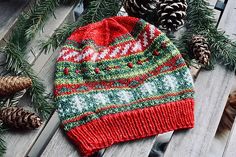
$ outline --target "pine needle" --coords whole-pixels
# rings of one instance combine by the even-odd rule
[[[4,157],[3,156],[6,151],[6,143],[3,138],[4,138],[3,135],[4,137],[4,132],[7,130],[4,128],[3,127],[0,123],[0,157]]]
[[[88,2],[87,7],[86,9],[76,22],[75,22],[71,24],[65,24],[64,27],[57,29],[53,35],[45,42],[42,42],[41,45],[42,51],[46,53],[47,52],[52,49],[54,50],[63,44],[69,35],[77,28],[83,26],[87,24],[96,22],[101,20],[105,18],[117,15],[121,7],[122,3],[122,1],[118,0],[91,0],[89,1]]]
[[[186,21],[186,30],[180,40],[176,41],[178,43],[179,47],[183,54],[189,54],[190,50],[188,45],[193,35],[200,35],[204,36],[208,40],[210,47],[212,53],[210,66],[206,67],[208,69],[212,69],[214,64],[217,62],[223,65],[227,68],[231,70],[235,70],[236,66],[236,43],[229,38],[224,32],[216,28],[216,22],[214,17],[214,13],[213,9],[209,8],[209,3],[205,0],[188,0],[188,5]]]

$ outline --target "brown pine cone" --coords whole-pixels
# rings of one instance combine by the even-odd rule
[[[7,76],[3,77],[0,77],[0,96],[7,96],[15,93],[24,89],[28,88],[32,86],[32,81],[31,79],[27,77],[15,76]]]
[[[207,39],[200,35],[195,35],[192,37],[191,44],[191,49],[195,59],[199,61],[199,63],[203,64],[204,65],[209,65],[211,54],[207,40]]]
[[[30,111],[26,111],[22,108],[16,107],[4,107],[0,109],[0,119],[3,123],[5,125],[9,126],[10,128],[21,129],[33,129],[37,128],[42,125],[42,120],[34,113],[28,112]]]

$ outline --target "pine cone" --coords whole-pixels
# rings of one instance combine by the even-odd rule
[[[41,119],[34,113],[29,112],[24,110],[23,108],[15,107],[2,107],[0,111],[0,119],[3,123],[4,124],[12,128],[19,129],[34,129],[39,127],[42,123]]]
[[[131,16],[141,18],[142,18],[151,23],[154,23],[146,18],[148,18],[154,20],[149,16],[153,16],[155,14],[157,6],[157,1],[155,0],[125,0],[124,4],[124,8],[130,17]]]
[[[210,65],[209,64],[211,53],[209,49],[209,45],[208,44],[207,39],[200,35],[195,35],[192,37],[191,44],[191,49],[195,59],[196,59],[200,62],[199,63],[206,65]]]
[[[168,31],[175,31],[179,28],[178,27],[183,25],[184,23],[184,19],[186,16],[187,5],[186,0],[159,0],[157,13],[158,19],[157,24],[158,24],[160,28],[165,29]]]
[[[28,88],[32,86],[32,82],[30,78],[26,77],[14,76],[8,76],[4,77],[0,77],[0,96],[5,96],[13,94],[24,89]]]
[[[177,30],[178,27],[184,24],[184,19],[186,15],[186,13],[187,5],[186,0],[126,0],[124,4],[124,7],[129,16],[132,16],[142,18],[150,23],[157,25],[162,29],[166,29],[168,31],[173,31]]]

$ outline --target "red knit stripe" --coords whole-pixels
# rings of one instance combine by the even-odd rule
[[[67,134],[80,150],[83,155],[87,156],[92,154],[98,150],[104,148],[108,147],[115,143],[138,139],[146,137],[160,134],[165,132],[179,129],[190,128],[194,127],[194,118],[193,113],[194,107],[194,103],[193,99],[188,99],[179,101],[141,109],[106,115],[85,124],[81,126],[76,127],[67,132]]]
[[[165,95],[151,97],[145,98],[140,99],[131,103],[119,105],[110,105],[106,107],[103,107],[98,109],[94,112],[87,112],[82,115],[80,115],[76,117],[62,121],[62,125],[63,123],[65,126],[65,124],[78,121],[83,118],[89,115],[101,112],[101,111],[108,110],[114,108],[118,108],[126,106],[129,106],[134,104],[141,103],[146,101],[162,99],[167,97],[180,95],[184,93],[191,92],[193,92],[193,89],[187,89],[189,90],[185,90],[175,93],[169,93]]]
[[[93,81],[84,83],[76,84],[56,84],[55,87],[55,96],[64,95],[69,95],[74,93],[78,93],[77,89],[81,87],[82,86],[86,85],[87,89],[88,90],[82,90],[78,92],[81,93],[94,90],[98,91],[99,89],[96,88],[97,85],[101,85],[104,87],[99,90],[105,89],[109,89],[116,88],[114,89],[130,88],[130,84],[132,81],[136,81],[140,83],[136,86],[131,87],[134,88],[141,84],[146,80],[151,77],[156,76],[161,73],[164,73],[169,71],[173,71],[176,69],[186,66],[186,64],[184,63],[180,64],[177,66],[172,66],[172,64],[176,62],[181,56],[182,55],[176,55],[176,56],[172,58],[165,63],[160,66],[157,67],[153,70],[145,74],[129,78],[121,79],[106,81],[101,81],[103,80],[97,81]],[[66,88],[70,90],[71,91],[63,92],[59,93],[60,90],[64,88]],[[160,70],[165,66],[169,66],[170,68],[170,69],[163,71]],[[123,85],[118,87],[113,85],[114,83],[115,82],[120,83]],[[150,74],[152,75],[147,75]]]

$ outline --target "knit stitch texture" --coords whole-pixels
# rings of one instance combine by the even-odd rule
[[[99,150],[110,146],[115,143],[133,140],[143,138],[178,129],[191,128],[194,126],[194,101],[193,97],[194,93],[192,79],[188,69],[182,57],[176,48],[166,36],[166,35],[150,24],[143,20],[131,17],[113,17],[76,29],[67,40],[61,51],[57,60],[55,84],[55,95],[58,109],[61,121],[66,132],[69,137],[75,144],[83,155],[88,156]]]

